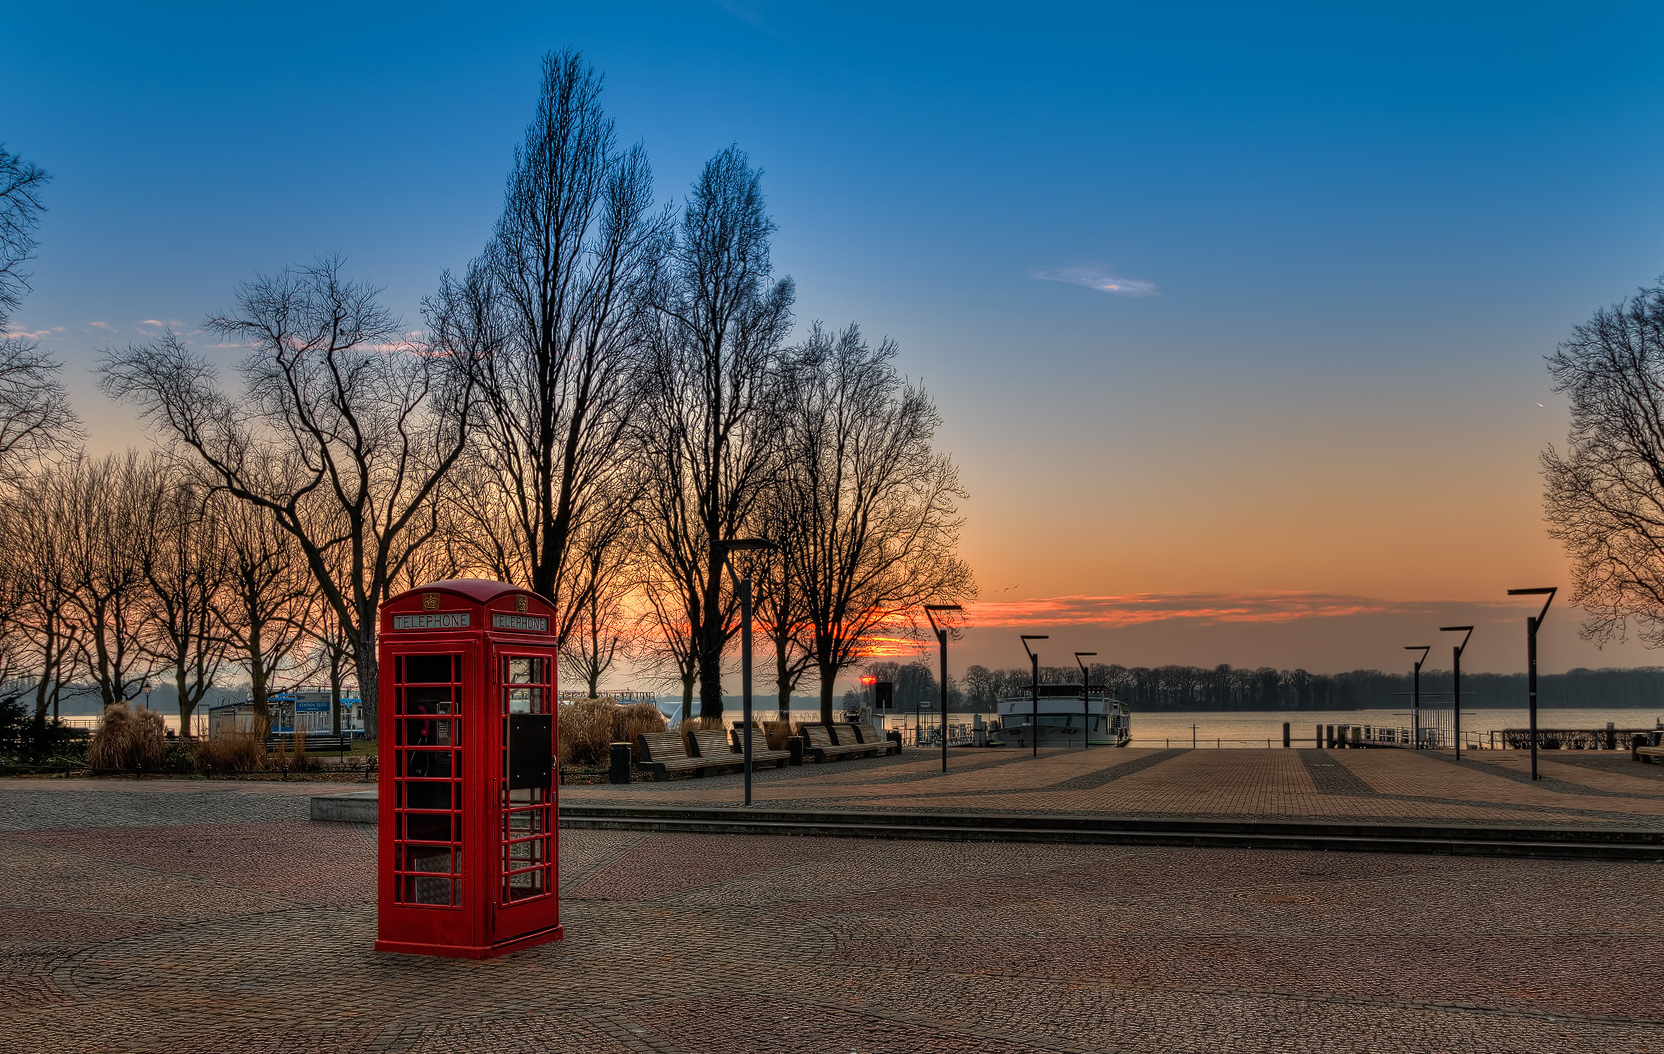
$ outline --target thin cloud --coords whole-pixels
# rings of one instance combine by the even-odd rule
[[[1119,277],[1097,268],[1063,268],[1040,271],[1035,274],[1036,279],[1079,285],[1099,291],[1127,297],[1140,297],[1157,295],[1158,290],[1153,282]]]
[[[110,325],[104,321],[91,321],[87,324],[93,327],[107,330],[111,329]]]
[[[18,330],[6,331],[0,335],[7,339],[19,339],[36,340],[50,335],[54,333],[61,333],[65,331],[65,326],[54,326],[34,331],[26,331]]]
[[[1072,596],[1015,601],[992,601],[967,605],[970,625],[977,628],[1058,625],[1126,626],[1171,621],[1186,621],[1199,624],[1238,623],[1284,623],[1307,619],[1341,618],[1368,615],[1415,614],[1435,615],[1450,606],[1450,602],[1403,602],[1351,595],[1288,591],[1267,591],[1247,593],[1149,593],[1114,596]],[[1519,605],[1502,602],[1465,602],[1511,612]]]

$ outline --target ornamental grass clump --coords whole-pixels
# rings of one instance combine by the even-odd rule
[[[608,756],[614,728],[614,712],[619,709],[611,697],[584,699],[562,705],[559,710],[559,753],[562,764],[578,767],[594,767],[604,763]]]
[[[145,708],[131,708],[127,702],[118,702],[107,707],[89,745],[87,759],[89,767],[96,769],[140,771],[145,769],[156,770],[161,769],[167,748],[165,727],[160,714]]]
[[[633,760],[641,761],[638,734],[664,733],[668,727],[666,719],[657,706],[649,702],[638,702],[627,706],[616,707],[613,716],[613,727],[612,742],[626,742],[630,744]]]
[[[258,770],[265,763],[266,754],[263,742],[251,732],[230,732],[211,738],[198,740],[194,743],[196,764],[200,769],[210,772],[246,772]]]

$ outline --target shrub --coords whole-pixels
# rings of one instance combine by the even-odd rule
[[[145,708],[133,709],[125,702],[117,702],[106,708],[90,743],[87,756],[89,766],[95,769],[139,770],[160,768],[166,755],[167,745],[164,723],[159,713]]]
[[[257,770],[264,764],[266,755],[263,742],[251,733],[231,732],[215,738],[197,740],[194,745],[194,756],[197,767],[210,772],[244,772]]]

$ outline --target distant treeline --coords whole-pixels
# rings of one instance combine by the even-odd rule
[[[1412,675],[1360,669],[1336,674],[1314,674],[1302,669],[1166,666],[1152,668],[1091,664],[1091,684],[1105,685],[1135,711],[1335,710],[1400,708],[1408,704]],[[1626,669],[1578,669],[1539,677],[1539,706],[1546,708],[1664,708],[1664,666]],[[950,707],[978,710],[991,709],[997,700],[1026,691],[1032,674],[1028,668],[991,669],[972,665],[961,679],[950,679]],[[1527,705],[1527,687],[1525,674],[1463,673],[1463,708],[1504,708]],[[911,709],[917,699],[935,700],[940,689],[930,668],[924,664],[870,663],[865,672],[894,682],[897,708]],[[1452,691],[1450,671],[1424,670],[1420,681],[1424,697]],[[1081,684],[1079,667],[1040,667],[1042,684]]]

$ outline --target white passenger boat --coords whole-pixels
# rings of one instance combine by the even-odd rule
[[[1092,688],[1084,700],[1080,685],[1040,685],[1038,702],[1039,747],[1126,746],[1130,740],[1130,715],[1126,704],[1102,689]],[[1029,748],[1033,744],[1035,702],[1030,691],[1002,699],[997,705],[998,725],[989,732],[989,745]]]

